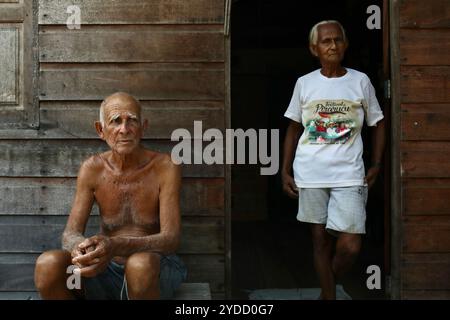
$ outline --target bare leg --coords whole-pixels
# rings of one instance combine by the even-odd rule
[[[36,288],[39,292],[42,299],[75,299],[75,291],[68,289],[66,284],[69,274],[66,273],[67,268],[71,263],[71,256],[69,252],[64,250],[53,250],[42,253],[38,258],[36,262],[34,279]]]
[[[127,283],[128,293],[130,299],[139,299],[146,300],[159,299],[160,295],[159,284],[160,262],[160,257],[157,253],[143,252],[139,252],[130,256],[127,261],[125,270]]]
[[[332,270],[336,277],[340,277],[349,270],[355,261],[357,257],[361,247],[361,235],[357,234],[341,233],[337,239],[336,248],[336,252],[332,264]]]
[[[321,299],[335,299],[336,295],[335,288],[335,281],[332,269],[332,263],[333,241],[332,236],[325,230],[325,225],[319,224],[312,224],[311,228],[313,244],[314,265],[319,278],[320,285],[322,290],[321,295]]]

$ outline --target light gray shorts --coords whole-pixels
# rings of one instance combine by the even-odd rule
[[[342,232],[356,234],[364,234],[365,230],[366,212],[365,207],[367,202],[368,190],[368,186],[353,186],[349,187],[327,188],[299,188],[299,207],[297,216],[297,220],[304,222],[326,225],[327,231],[336,236],[338,232]]]

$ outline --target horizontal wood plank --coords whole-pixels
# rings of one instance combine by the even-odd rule
[[[0,215],[67,215],[70,211],[75,191],[76,178],[27,178],[20,177],[16,178],[0,178]],[[182,187],[180,197],[180,205],[182,216],[224,216],[224,180],[220,178],[205,179],[185,178],[182,181]],[[98,207],[95,205],[91,215],[98,215]]]
[[[402,290],[401,293],[401,299],[408,300],[450,300],[450,290]]]
[[[174,300],[211,300],[211,294],[210,285],[207,283],[183,283],[176,291]]]
[[[0,300],[41,300],[40,296],[39,296],[38,292],[34,291],[0,291]]]
[[[421,178],[427,177],[432,178],[450,178],[450,167],[445,159],[450,159],[450,142],[427,142],[403,141],[400,146],[401,150],[401,176],[404,178],[416,177]]]
[[[450,7],[447,0],[429,0],[425,1],[421,0],[404,0],[400,1],[399,24],[401,28],[450,28]]]
[[[431,66],[427,67],[417,66],[401,66],[400,71],[401,77],[400,81],[401,91],[401,103],[443,103],[450,102],[450,66]]]
[[[79,30],[75,31],[62,27],[54,28],[44,27],[40,28],[39,41],[39,48],[40,62],[89,63],[122,62],[224,62],[224,43],[223,28],[203,26],[203,29],[194,28],[188,29],[170,25],[172,26],[123,26],[119,27],[95,26],[91,27],[85,26]]]
[[[402,285],[403,289],[410,290],[424,289],[427,290],[450,290],[450,254],[445,253],[443,254],[407,254],[402,257],[402,265],[401,269],[402,277]]]
[[[408,253],[450,253],[450,216],[410,216],[403,219],[402,231],[403,237],[403,252]]]
[[[114,1],[91,0],[87,1],[83,0],[62,0],[58,1],[50,0],[39,0],[39,24],[66,24],[70,14],[67,13],[67,8],[72,5],[76,5],[80,8],[81,14],[81,24],[184,24],[212,24],[223,23],[224,17],[224,0],[192,0],[188,1],[180,0],[158,0],[154,1],[142,0]]]
[[[447,53],[450,52],[450,29],[434,29],[426,30],[404,29],[400,29],[400,54],[401,64],[406,65],[450,65],[450,55]]]
[[[40,214],[51,215],[67,215],[70,211],[75,193],[75,178],[46,178],[42,179],[36,178],[0,178],[0,197],[2,200],[0,203],[0,215],[36,215]],[[98,209],[96,205],[91,214],[98,215]]]
[[[186,128],[193,136],[194,132],[194,121],[201,121],[203,131],[212,128],[216,128],[224,132],[224,112],[223,108],[214,108],[207,105],[204,107],[202,102],[193,103],[189,102],[185,103],[191,107],[177,107],[183,103],[173,103],[173,108],[166,102],[166,106],[162,107],[143,107],[142,114],[143,119],[148,119],[150,125],[145,132],[144,138],[151,139],[170,139],[173,131],[180,128]],[[98,138],[94,125],[95,121],[99,120],[99,104],[95,102],[42,102],[40,110],[40,128],[43,132],[43,137],[54,138],[74,139],[81,138]],[[221,102],[214,105],[220,106]]]
[[[0,139],[7,139],[11,140],[24,139],[78,139],[78,137],[92,137],[94,131],[93,122],[99,118],[98,112],[102,100],[96,101],[40,101],[40,127],[36,130],[15,129],[7,130],[0,130]],[[192,132],[194,120],[202,121],[202,128],[217,128],[222,130],[224,126],[223,113],[224,115],[224,101],[188,101],[140,100],[143,111],[143,116],[149,120],[149,127],[145,133],[145,138],[169,138],[172,131],[176,128],[185,128]],[[82,121],[76,112],[85,112],[92,119],[86,119]],[[171,121],[167,123],[168,114],[179,114],[175,117],[171,117]],[[0,116],[3,114],[0,109]]]
[[[63,216],[0,216],[0,233],[3,239],[0,243],[0,253],[37,253],[48,250],[61,248],[61,237],[67,218]],[[222,254],[224,251],[224,219],[219,217],[215,218],[204,217],[200,218],[192,217],[184,217],[182,223],[182,235],[181,244],[178,253],[183,254]],[[91,216],[86,231],[86,235],[90,236],[99,232],[98,216]]]
[[[0,19],[0,23],[3,22],[23,22],[24,20],[24,15],[25,17],[24,10],[25,12],[23,5],[10,5],[6,6],[3,6],[0,8],[1,12]]]
[[[36,177],[76,177],[81,163],[90,156],[108,150],[108,146],[102,140],[0,140],[0,150],[4,150],[0,155],[0,176],[7,177],[17,177],[21,176]],[[224,165],[189,164],[182,166],[182,172],[184,177],[223,177],[224,173]],[[143,145],[152,150],[170,154],[172,147],[178,143],[165,140],[144,140]],[[190,159],[193,160],[194,156],[193,154]],[[191,152],[196,151],[192,148]]]
[[[450,179],[405,179],[402,184],[402,193],[404,208],[404,215],[450,215],[450,208],[448,204],[450,197]]]
[[[225,95],[224,78],[224,63],[210,64],[143,64],[138,64],[64,65],[41,64],[40,83],[40,100],[100,100],[117,91],[124,91],[142,100],[205,100],[222,101]]]
[[[183,215],[198,216],[225,216],[225,180],[222,178],[207,178],[195,179],[191,178],[189,179],[183,179],[181,193],[181,208]]]
[[[39,254],[28,254],[24,253],[12,254],[6,254],[0,254],[0,291],[7,291],[11,292],[18,291],[35,291],[33,276],[34,272],[35,262]],[[187,283],[198,282],[209,283],[212,292],[219,292],[223,291],[224,285],[224,257],[221,255],[197,254],[180,254],[180,257],[186,265],[188,272]]]
[[[212,296],[210,291],[210,287],[208,283],[182,283],[175,293],[173,300],[211,300]],[[0,291],[0,300],[42,300],[37,291]]]
[[[402,139],[405,140],[450,140],[450,126],[448,125],[450,122],[450,103],[448,104],[401,104],[401,110],[402,112],[401,117]]]

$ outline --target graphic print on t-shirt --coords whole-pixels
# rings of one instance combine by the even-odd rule
[[[356,102],[342,99],[340,100],[315,100],[309,103],[303,110],[303,117],[306,133],[306,138],[301,142],[304,144],[341,144],[352,143],[356,135],[360,130],[362,125],[358,111],[362,108],[361,102]]]

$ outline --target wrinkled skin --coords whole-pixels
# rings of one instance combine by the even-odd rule
[[[340,233],[334,245],[334,238],[325,230],[325,225],[317,224],[311,224],[311,231],[313,242],[314,264],[322,290],[319,299],[336,299],[335,287],[336,280],[348,271],[354,262],[360,250],[362,237],[358,234]],[[333,23],[319,25],[317,43],[310,45],[310,52],[319,59],[321,66],[321,74],[329,78],[340,77],[346,74],[346,70],[341,64],[348,46],[340,27]],[[284,143],[282,170],[281,174],[283,191],[291,198],[298,199],[298,189],[292,176],[292,165],[298,141],[303,129],[300,123],[290,120]],[[384,120],[380,120],[375,127],[371,128],[372,140],[372,163],[380,163],[384,148],[385,136]],[[365,181],[370,189],[374,185],[380,170],[379,165],[368,168]]]
[[[91,157],[82,164],[77,179],[77,189],[71,212],[63,236],[63,250],[45,252],[37,260],[35,274],[36,286],[44,299],[69,299],[82,295],[84,291],[68,290],[65,284],[67,278],[66,269],[68,265],[74,264],[83,278],[93,277],[104,271],[111,260],[125,265],[128,290],[131,299],[154,299],[159,297],[159,267],[160,255],[174,252],[179,245],[180,228],[179,191],[181,183],[180,168],[171,162],[170,156],[144,149],[141,145],[140,141],[147,126],[147,120],[141,121],[141,107],[133,97],[123,93],[117,93],[104,100],[104,126],[99,122],[95,123],[97,133],[109,146],[111,150]],[[89,238],[84,238],[84,232],[94,201],[99,205],[102,232]]]

